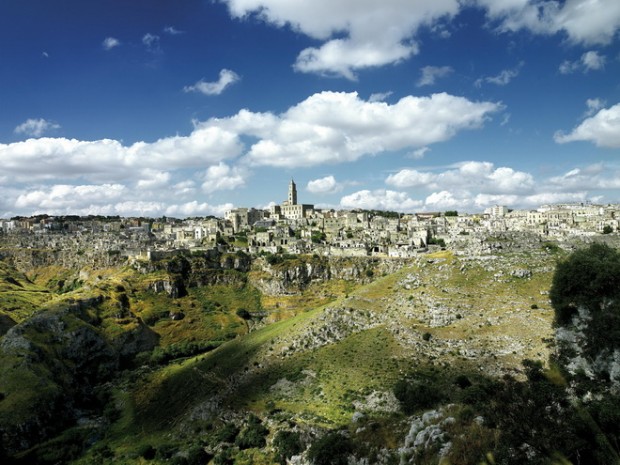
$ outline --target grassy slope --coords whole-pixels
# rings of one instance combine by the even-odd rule
[[[171,431],[185,431],[190,424],[201,424],[210,420],[208,405],[214,403],[233,412],[251,410],[263,415],[278,408],[297,422],[326,426],[348,425],[354,410],[353,401],[362,402],[373,392],[389,392],[397,379],[416,369],[470,370],[487,374],[519,371],[523,358],[532,358],[547,361],[548,349],[543,340],[551,336],[552,313],[545,294],[549,287],[555,259],[551,256],[504,257],[491,261],[469,261],[456,258],[448,253],[425,257],[411,267],[381,278],[355,291],[349,289],[327,305],[333,309],[350,309],[372,323],[358,330],[343,329],[345,335],[336,342],[287,352],[287,346],[307,336],[309,329],[329,326],[325,305],[314,309],[275,323],[233,340],[209,354],[196,357],[142,376],[130,391],[128,409],[111,437],[112,443],[121,450],[133,447],[127,438],[137,435],[147,441]],[[446,307],[453,320],[450,324],[434,327],[430,323],[428,307]],[[531,270],[531,277],[519,278],[512,275],[513,270]],[[277,312],[276,300],[270,299],[271,308]],[[390,437],[389,442],[397,442],[397,438]],[[425,332],[432,336],[425,341]],[[376,411],[377,418],[385,415]]]
[[[116,387],[116,401],[123,414],[104,442],[121,455],[132,451],[142,442],[159,442],[193,428],[200,432],[211,419],[208,406],[213,403],[230,412],[254,411],[263,417],[278,408],[295,422],[330,427],[350,424],[354,402],[364,402],[371,393],[389,393],[395,382],[405,373],[430,367],[454,370],[467,369],[499,374],[519,370],[522,358],[547,359],[547,349],[542,340],[551,336],[551,312],[545,293],[549,288],[554,262],[553,256],[506,256],[492,260],[464,260],[443,252],[420,260],[408,267],[360,288],[342,281],[314,284],[300,295],[277,297],[261,296],[255,289],[241,284],[190,289],[188,296],[176,299],[144,290],[153,276],[141,276],[129,269],[98,271],[85,279],[85,287],[63,294],[60,298],[87,296],[95,289],[109,297],[102,307],[103,323],[109,332],[123,331],[124,319],[116,314],[121,293],[128,295],[131,311],[140,317],[159,315],[152,329],[159,334],[161,346],[182,341],[231,340],[212,352],[152,371],[135,371]],[[22,296],[24,301],[13,314],[25,319],[43,303],[57,298],[45,288],[54,285],[58,270],[38,270],[29,279],[5,268],[2,274],[15,280],[0,280],[0,304]],[[288,350],[299,340],[311,340],[331,325],[342,330],[336,341]],[[263,316],[268,325],[247,334],[248,325],[234,313],[241,308]],[[450,324],[432,326],[429,308],[439,308],[450,320]],[[384,433],[381,440],[394,445],[399,441],[398,433]],[[362,323],[357,329],[348,319],[337,320],[339,313],[351,312],[353,321]],[[530,278],[517,278],[510,273],[524,269],[533,272]],[[169,312],[183,312],[186,318],[172,322]],[[369,412],[379,420],[390,413]]]
[[[24,275],[11,268],[4,262],[0,260],[0,315],[4,315],[10,318],[17,323],[23,321],[31,316],[45,303],[51,299],[49,290],[44,287],[33,282]]]

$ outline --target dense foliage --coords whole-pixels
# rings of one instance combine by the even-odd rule
[[[620,252],[606,245],[595,243],[586,248],[575,251],[569,258],[558,264],[550,292],[550,298],[556,313],[556,325],[561,326],[570,325],[573,316],[577,315],[579,309],[586,311],[590,319],[584,331],[586,339],[585,353],[593,358],[602,351],[620,348]]]
[[[312,444],[308,452],[308,458],[313,465],[348,465],[348,456],[353,452],[354,448],[350,439],[337,431],[333,431],[326,434]]]

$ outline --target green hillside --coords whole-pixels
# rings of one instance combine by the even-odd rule
[[[97,396],[86,408],[53,438],[15,456],[50,464],[61,458],[79,463],[276,463],[294,452],[318,453],[315,445],[321,437],[354,445],[357,457],[398,464],[402,456],[417,457],[421,463],[436,463],[441,446],[450,441],[452,448],[442,454],[453,463],[479,463],[495,443],[496,430],[477,423],[478,400],[506,375],[521,383],[529,372],[521,363],[526,359],[547,363],[553,338],[553,311],[547,299],[557,255],[542,249],[538,252],[470,258],[443,252],[423,256],[395,272],[376,276],[367,284],[340,280],[315,282],[293,295],[261,295],[246,272],[235,272],[220,284],[186,286],[184,293],[156,288],[155,281],[180,282],[180,274],[160,269],[147,271],[130,268],[82,273],[73,291],[52,291],[48,282],[22,280],[29,290],[42,289],[49,304],[101,296],[77,319],[93,327],[117,365],[116,371],[91,380]],[[412,447],[411,431],[417,417],[427,411],[434,412],[436,423],[450,417],[443,430],[451,437],[425,448]],[[0,409],[14,396],[11,385],[0,383],[5,392]],[[477,435],[477,447],[463,451],[464,438]],[[4,355],[1,363],[20,364]],[[62,386],[53,376],[40,375]]]

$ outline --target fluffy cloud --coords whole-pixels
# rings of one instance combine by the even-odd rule
[[[245,174],[241,169],[234,167],[232,168],[222,162],[217,165],[209,167],[205,174],[204,181],[202,185],[202,190],[207,193],[223,190],[231,190],[243,186],[245,183]]]
[[[432,211],[452,209],[477,212],[494,205],[507,205],[514,208],[535,208],[543,204],[563,202],[580,202],[601,197],[594,194],[603,191],[615,191],[620,189],[620,169],[599,163],[570,170],[563,174],[543,179],[534,179],[533,175],[507,167],[495,168],[492,163],[473,161],[461,164],[456,168],[438,172],[427,172],[409,169],[404,169],[386,178],[386,184],[404,190],[401,195],[410,195],[405,191],[412,188],[420,195],[425,195],[424,199],[417,211]]]
[[[337,2],[321,0],[289,2],[277,0],[221,0],[227,4],[233,17],[245,17],[253,13],[257,14],[261,19],[280,27],[287,25],[315,39],[325,41],[320,47],[311,47],[299,52],[295,66],[298,71],[341,76],[355,80],[355,72],[360,69],[385,65],[407,59],[419,51],[413,37],[420,26],[431,25],[437,20],[458,14],[460,3],[456,0],[413,1],[407,0],[385,0],[381,2],[352,0],[341,0]]]
[[[554,137],[555,141],[559,143],[564,143],[578,141],[590,141],[601,147],[620,148],[620,104],[617,104],[607,109],[602,109],[592,116],[587,118],[568,134],[557,132]]]
[[[126,192],[125,186],[118,184],[104,184],[102,185],[56,185],[42,188],[24,193],[18,196],[15,202],[15,207],[19,209],[27,209],[50,213],[51,212],[56,213],[61,212],[66,213],[81,208],[85,205],[92,205],[105,204],[113,200],[120,199]]]
[[[110,50],[116,47],[120,46],[121,42],[117,39],[113,37],[106,37],[102,43],[102,46],[105,51]]]
[[[137,185],[137,189],[156,189],[161,188],[167,185],[171,178],[170,173],[163,171],[150,169],[148,168],[142,171],[141,175],[141,179],[138,180]]]
[[[571,42],[585,44],[609,44],[620,27],[620,3],[615,0],[568,0],[564,2],[554,1],[518,0],[477,0],[478,4],[486,8],[489,18],[498,23],[499,31],[517,31],[523,29],[539,34],[548,34],[565,33]]]
[[[161,52],[160,43],[160,38],[158,35],[147,33],[142,38],[143,45],[144,44],[149,52],[156,53]]]
[[[219,217],[224,217],[225,213],[235,207],[229,203],[218,205],[211,205],[207,203],[200,203],[196,201],[186,203],[170,205],[165,210],[165,214],[168,216],[178,217],[199,216],[206,216],[211,215]]]
[[[134,170],[140,170],[146,167],[156,170],[163,170],[205,166],[240,155],[244,148],[236,134],[214,127],[196,128],[189,136],[177,136],[161,139],[151,143],[137,142],[127,147],[114,140],[83,141],[61,138],[47,138],[31,139],[10,144],[0,144],[0,157],[3,161],[0,171],[0,175],[12,176],[17,181],[29,181],[47,179],[69,179],[82,178],[107,182],[125,179],[135,175]]]
[[[384,101],[393,94],[392,90],[387,92],[381,93],[375,93],[371,94],[368,100],[370,102],[380,102]]]
[[[381,189],[371,191],[366,189],[343,197],[340,202],[340,206],[345,209],[375,209],[396,211],[403,212],[412,212],[420,209],[423,205],[422,201],[411,199],[407,193]]]
[[[449,66],[436,67],[432,66],[424,66],[421,71],[421,76],[418,81],[416,85],[419,87],[424,86],[431,85],[435,84],[436,80],[446,76],[453,72],[453,69]]]
[[[507,85],[509,82],[519,75],[520,70],[523,65],[523,61],[519,65],[512,69],[503,70],[497,75],[480,78],[475,81],[475,86],[480,87],[484,83],[488,83],[501,86]]]
[[[166,26],[168,27],[164,27],[163,31],[168,34],[171,35],[179,35],[184,33],[185,32],[177,29],[173,26]]]
[[[240,77],[233,71],[226,69],[222,69],[219,74],[219,80],[214,82],[206,82],[201,80],[191,86],[186,86],[184,89],[185,92],[198,92],[207,95],[219,95],[229,86],[240,80]]]
[[[489,102],[474,102],[444,93],[423,97],[406,96],[393,105],[382,102],[368,102],[360,99],[356,93],[323,92],[312,96],[280,115],[252,113],[246,110],[230,118],[209,120],[201,124],[203,128],[214,127],[258,138],[248,151],[247,158],[251,164],[287,167],[295,167],[354,161],[363,156],[410,148],[416,148],[447,140],[461,130],[480,127],[490,114],[501,109],[501,104]]]
[[[528,192],[534,188],[535,182],[531,174],[514,170],[508,167],[495,168],[492,163],[486,162],[469,161],[461,164],[457,168],[438,173],[422,172],[415,170],[405,169],[386,178],[386,184],[400,188],[425,188],[433,190],[448,190],[453,189],[474,190],[482,193],[493,194],[508,194]]]
[[[50,121],[41,118],[39,119],[29,119],[15,128],[14,131],[17,134],[23,134],[27,136],[37,137],[41,137],[45,133],[54,130],[59,129],[60,125]]]
[[[605,56],[601,55],[596,51],[588,51],[581,56],[580,60],[574,61],[569,61],[567,60],[562,63],[559,68],[560,73],[565,74],[570,74],[578,71],[587,72],[593,70],[600,70],[604,68],[606,60]]]
[[[293,2],[278,0],[219,0],[227,4],[232,17],[244,18],[252,15],[277,27],[289,27],[323,43],[317,47],[310,47],[300,52],[294,66],[299,71],[356,79],[356,72],[362,69],[396,63],[418,54],[418,45],[415,39],[418,31],[423,25],[450,35],[443,25],[463,9],[476,6],[484,8],[490,21],[502,32],[511,32],[525,29],[536,34],[565,34],[571,42],[585,44],[609,44],[620,27],[620,3],[616,0],[567,0],[563,2],[555,0],[473,0],[469,1],[447,0],[422,1],[400,0],[367,1],[355,0],[302,0]],[[500,80],[511,79],[508,75],[500,76]]]
[[[329,194],[338,192],[342,190],[342,186],[336,180],[334,176],[330,175],[319,179],[313,180],[308,182],[307,187],[308,191],[314,194]]]
[[[592,99],[587,99],[586,103],[587,109],[585,116],[591,116],[595,114],[596,112],[604,107],[606,103],[602,99],[596,98]]]

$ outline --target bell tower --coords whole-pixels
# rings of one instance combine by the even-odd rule
[[[297,194],[296,185],[293,180],[292,178],[289,184],[288,195],[288,204],[291,205],[297,205]]]

